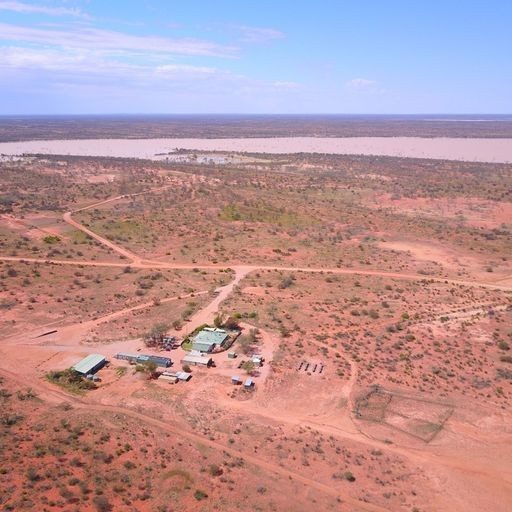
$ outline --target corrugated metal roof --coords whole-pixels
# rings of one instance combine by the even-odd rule
[[[229,335],[224,331],[214,331],[202,330],[196,335],[194,339],[194,343],[204,343],[210,346],[217,344],[217,345],[221,345],[226,339]]]
[[[212,358],[200,356],[188,354],[182,359],[182,362],[186,363],[207,364],[211,359]]]
[[[74,370],[82,374],[86,374],[92,371],[97,366],[105,361],[105,357],[101,355],[97,354],[91,354],[72,367]]]
[[[192,346],[192,350],[199,352],[209,352],[212,348],[213,344],[205,342],[199,342],[195,341]]]

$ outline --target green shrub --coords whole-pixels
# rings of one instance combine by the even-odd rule
[[[194,494],[194,498],[199,501],[206,499],[209,496],[204,491],[200,490],[196,490]]]
[[[55,235],[49,235],[45,237],[44,236],[43,241],[46,243],[50,245],[56,244],[57,243],[61,241],[61,238]]]

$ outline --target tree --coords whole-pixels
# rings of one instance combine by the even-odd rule
[[[253,345],[259,341],[257,337],[258,333],[258,329],[250,329],[248,333],[243,335],[238,338],[238,342],[240,347],[241,352],[246,355],[254,351]]]
[[[98,512],[108,512],[112,510],[112,506],[106,497],[102,495],[98,496],[93,497],[93,502]]]
[[[214,326],[218,328],[222,327],[224,324],[224,320],[225,318],[223,313],[222,312],[218,312],[215,316],[214,321]]]
[[[246,372],[247,374],[251,375],[255,368],[255,364],[251,361],[245,361],[247,362],[243,363],[242,367]]]
[[[285,289],[289,287],[293,284],[295,279],[293,275],[287,275],[289,276],[285,276],[281,281],[278,286],[278,288],[283,289]]]
[[[223,324],[223,326],[227,329],[232,330],[236,330],[240,329],[239,323],[238,323],[237,319],[232,316],[231,316],[227,318]]]
[[[16,200],[13,196],[3,195],[1,196],[0,197],[0,212],[3,213],[7,213],[12,212],[13,206],[16,202]]]
[[[136,372],[140,372],[146,374],[148,377],[150,379],[154,377],[156,372],[157,366],[154,362],[150,361],[146,361],[140,364],[139,364],[135,367]]]

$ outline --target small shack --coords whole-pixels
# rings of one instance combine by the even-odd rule
[[[177,383],[178,381],[178,377],[175,375],[169,375],[164,372],[158,378],[158,380],[167,381],[171,383]]]
[[[185,381],[185,382],[191,379],[192,375],[191,373],[186,372],[182,371],[178,371],[174,372],[165,371],[160,375],[159,379],[161,378],[164,380],[169,380],[175,382],[181,381]]]
[[[228,352],[227,356],[228,356],[229,359],[233,359],[237,358],[237,353],[232,351],[233,352]]]
[[[183,357],[181,361],[182,365],[198,365],[210,367],[213,363],[213,359],[202,354],[190,353]]]
[[[247,378],[245,382],[244,383],[244,388],[247,389],[253,389],[255,385],[254,381],[251,378]]]
[[[96,372],[104,366],[107,362],[105,357],[101,355],[97,354],[90,354],[72,367],[73,370],[80,374],[85,375],[92,374]]]
[[[262,366],[263,362],[263,357],[258,355],[253,355],[251,359],[251,361],[254,365],[259,367]]]
[[[238,385],[242,383],[242,381],[239,376],[232,376],[231,379],[232,384],[234,385]]]

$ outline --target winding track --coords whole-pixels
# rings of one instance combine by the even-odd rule
[[[167,423],[150,416],[125,408],[85,402],[64,393],[49,389],[45,384],[41,383],[34,386],[40,388],[46,396],[54,400],[59,398],[73,403],[76,407],[91,410],[121,414],[143,421],[170,433],[213,448],[225,451],[234,456],[240,457],[261,468],[294,480],[336,498],[340,498],[340,493],[334,488],[253,456],[233,449],[221,443],[204,438],[192,432],[173,427]],[[194,323],[202,321],[216,311],[221,302],[227,298],[242,278],[252,271],[267,270],[294,272],[304,272],[378,276],[401,279],[431,281],[473,287],[481,287],[508,292],[512,291],[512,286],[502,285],[495,283],[438,278],[421,275],[352,268],[337,268],[293,267],[258,265],[237,265],[229,267],[236,273],[233,281],[222,289],[216,297],[193,317]],[[137,268],[184,269],[225,269],[227,265],[206,265],[165,263],[144,259],[134,253],[98,234],[72,218],[72,214],[129,197],[153,192],[167,188],[167,186],[141,192],[133,195],[119,195],[63,214],[63,221],[90,236],[128,261],[119,263],[112,262],[78,261],[0,256],[0,260],[47,264],[107,267],[124,267],[128,265]],[[342,500],[369,512],[383,512],[387,509],[346,496]],[[350,386],[346,389],[349,393],[357,375],[357,368],[352,367]],[[113,318],[130,310],[142,308],[147,304],[113,313],[109,316]],[[2,370],[0,371],[19,381],[13,373]],[[319,424],[315,426],[326,428],[326,425]]]
[[[109,249],[115,252],[128,261],[123,263],[109,262],[49,259],[39,258],[0,256],[0,260],[52,264],[107,267],[122,267],[131,266],[135,268],[180,270],[201,269],[219,269],[232,268],[235,272],[235,278],[237,282],[241,279],[237,276],[244,276],[253,271],[268,270],[275,271],[340,274],[378,276],[401,279],[430,281],[472,287],[480,287],[503,291],[512,291],[512,285],[507,285],[489,282],[474,281],[450,279],[414,274],[363,269],[364,268],[346,268],[298,267],[271,265],[237,265],[193,264],[167,263],[145,259],[88,228],[72,218],[73,214],[123,199],[164,190],[174,185],[169,185],[132,194],[120,195],[63,213],[63,220],[73,227],[85,233]],[[509,278],[500,278],[499,282],[503,281]]]
[[[189,430],[171,426],[169,423],[131,409],[122,407],[90,403],[79,398],[54,389],[50,389],[36,381],[31,387],[55,403],[62,403],[62,401],[70,403],[76,408],[103,413],[117,414],[124,415],[155,427],[163,431],[213,449],[228,453],[232,456],[240,458],[262,469],[303,484],[326,494],[343,502],[356,506],[358,510],[364,510],[368,512],[390,512],[388,509],[344,495],[342,498],[340,492],[333,487],[314,480],[275,464],[269,462],[253,455],[242,452],[216,441],[204,437]],[[27,384],[14,373],[0,368],[0,373],[21,385]]]

